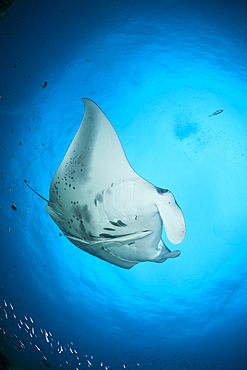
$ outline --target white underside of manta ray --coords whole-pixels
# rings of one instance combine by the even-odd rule
[[[82,99],[85,104],[85,112],[80,126],[64,158],[56,172],[51,183],[48,205],[46,207],[47,212],[68,239],[79,248],[95,256],[118,266],[128,269],[140,262],[146,261],[163,262],[168,258],[180,256],[180,251],[171,252],[164,244],[161,238],[163,222],[169,240],[175,244],[179,244],[185,236],[185,224],[183,214],[170,191],[161,189],[156,187],[139,176],[130,166],[118,137],[113,127],[105,115],[95,103],[88,99]]]

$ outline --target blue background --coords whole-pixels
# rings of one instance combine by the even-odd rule
[[[0,67],[0,158],[1,162],[0,221],[1,244],[0,255],[0,349],[18,369],[84,369],[90,367],[98,369],[247,369],[247,287],[247,190],[247,44],[246,7],[242,1],[223,1],[111,1],[13,1],[5,18],[0,21],[1,62]],[[185,216],[187,235],[179,247],[181,256],[161,264],[148,262],[137,265],[130,270],[121,269],[79,250],[65,238],[58,238],[59,229],[46,213],[45,202],[26,187],[24,178],[45,198],[49,197],[50,182],[80,124],[84,110],[83,97],[93,99],[105,113],[115,128],[130,163],[137,173],[155,185],[172,191]],[[177,249],[167,239],[164,231],[163,238],[169,249]],[[223,113],[211,117],[207,116],[222,108]],[[16,205],[16,212],[10,207]]]

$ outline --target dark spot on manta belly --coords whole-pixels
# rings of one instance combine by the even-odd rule
[[[88,211],[88,206],[89,205],[85,204],[82,206],[81,206],[78,204],[74,205],[76,206],[72,206],[72,214],[73,214],[80,219],[84,219],[85,222],[89,223],[91,219],[91,214],[89,210]]]
[[[125,227],[128,225],[124,223],[120,220],[116,221],[118,222],[109,221],[111,224],[117,227]]]
[[[83,206],[82,207],[83,217],[86,222],[89,223],[91,218],[91,214],[89,210],[88,209],[88,205],[86,204]]]
[[[119,227],[119,226],[116,222],[110,221],[109,222],[113,225]]]
[[[103,228],[104,230],[111,231],[117,231],[115,229],[109,228]]]
[[[95,206],[97,206],[97,202],[102,203],[103,202],[103,198],[102,194],[98,193],[95,198],[94,201]]]
[[[115,238],[117,237],[110,234],[102,233],[98,235],[100,236],[98,237],[107,238]]]
[[[132,245],[136,243],[135,242],[132,242],[128,243],[128,245]]]
[[[163,194],[169,191],[170,190],[164,189],[163,189],[156,187],[156,190],[158,194]]]

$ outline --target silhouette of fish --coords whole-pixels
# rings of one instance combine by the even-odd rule
[[[44,357],[44,355],[42,359],[42,360],[45,366],[49,369],[51,369],[51,366]]]
[[[212,114],[207,117],[209,117],[219,114],[223,112],[223,110],[218,110]]]
[[[38,84],[42,87],[43,90],[47,85],[48,84],[47,81],[45,81],[41,86],[41,83]]]

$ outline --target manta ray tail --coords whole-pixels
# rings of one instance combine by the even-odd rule
[[[34,192],[41,198],[47,202],[48,204],[48,200],[46,199],[38,193],[35,191],[37,190],[35,190],[31,187],[29,185],[25,179],[24,180],[24,181],[29,188]]]

